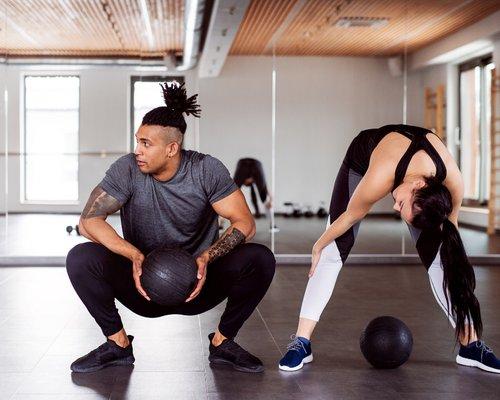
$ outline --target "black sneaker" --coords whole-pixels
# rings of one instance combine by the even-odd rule
[[[97,371],[107,367],[114,366],[132,365],[134,361],[132,342],[134,337],[128,334],[128,336],[130,343],[126,348],[122,348],[113,341],[109,339],[104,343],[86,355],[79,358],[72,363],[70,367],[73,372],[87,373]]]
[[[221,365],[230,366],[234,369],[241,372],[256,373],[265,371],[261,360],[251,354],[238,345],[237,343],[230,339],[226,339],[217,347],[212,344],[212,340],[214,336],[214,333],[210,333],[208,337],[210,341],[209,350],[210,353],[209,358],[211,365]]]

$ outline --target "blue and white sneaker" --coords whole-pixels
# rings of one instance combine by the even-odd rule
[[[304,364],[312,362],[313,358],[311,346],[311,342],[307,339],[303,337],[297,337],[294,335],[291,336],[292,342],[287,345],[287,352],[279,362],[279,369],[285,371],[295,371],[301,369],[304,365]]]
[[[460,346],[459,353],[456,358],[457,363],[464,366],[476,367],[489,372],[496,373],[500,373],[500,360],[494,355],[492,351],[483,341],[480,340],[473,342],[466,346]]]

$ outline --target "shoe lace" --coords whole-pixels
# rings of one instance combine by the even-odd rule
[[[290,350],[294,351],[298,351],[302,350],[305,352],[306,350],[304,345],[302,341],[295,335],[291,335],[290,338],[293,341],[287,345],[287,351],[291,351]]]
[[[478,348],[487,353],[492,353],[492,349],[487,346],[484,342],[484,341],[480,340],[482,341],[478,341],[476,345]]]

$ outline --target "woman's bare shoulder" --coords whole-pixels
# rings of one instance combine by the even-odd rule
[[[410,140],[404,136],[396,132],[389,133],[381,140],[372,153],[370,160],[370,166],[375,166],[378,168],[382,168],[393,174],[396,166],[409,145]]]

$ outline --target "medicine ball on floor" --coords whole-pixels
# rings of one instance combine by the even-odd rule
[[[193,290],[197,281],[197,265],[193,256],[183,249],[163,247],[157,249],[148,254],[142,266],[141,284],[152,301],[165,306],[177,306],[181,304],[186,300]]]
[[[360,348],[366,360],[376,368],[396,368],[408,360],[412,350],[413,340],[411,332],[407,326],[399,319],[389,316],[382,316],[374,319],[369,323],[361,335],[360,342]]]

